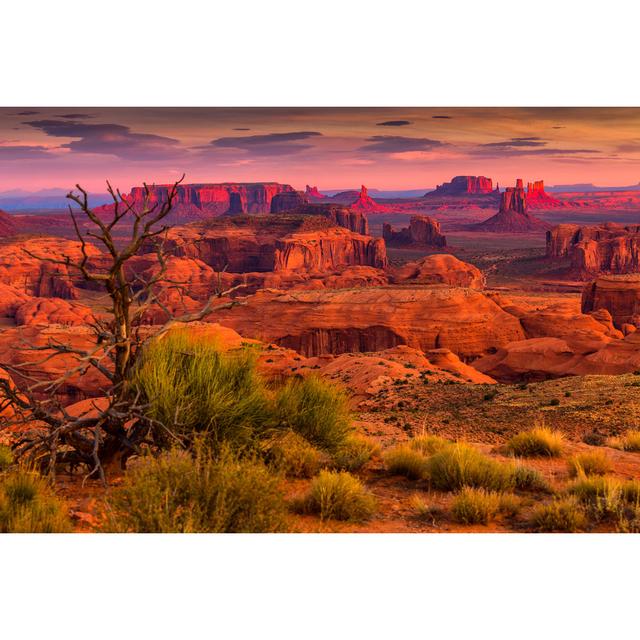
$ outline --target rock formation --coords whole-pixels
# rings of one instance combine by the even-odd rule
[[[356,201],[350,206],[353,210],[360,211],[364,211],[372,213],[380,213],[386,211],[387,207],[380,205],[371,198],[368,194],[367,188],[363,185]]]
[[[470,230],[485,232],[506,233],[521,233],[541,231],[549,229],[550,225],[528,213],[527,198],[523,186],[522,180],[518,178],[515,188],[507,188],[501,195],[499,212],[487,220],[472,226]]]
[[[304,355],[334,353],[377,351],[404,344],[423,351],[446,347],[464,360],[476,358],[511,342],[524,339],[524,333],[518,319],[504,311],[494,302],[480,292],[465,288],[396,286],[350,290],[305,291],[290,293],[259,292],[247,299],[246,304],[217,315],[215,320],[245,336],[273,342],[293,349]]]
[[[391,225],[387,223],[383,223],[383,236],[385,241],[390,245],[395,245],[399,246],[408,245],[417,245],[438,248],[446,246],[446,237],[440,233],[440,225],[438,221],[430,217],[421,215],[411,216],[409,227],[403,228],[399,231],[394,231]]]
[[[587,313],[604,309],[610,313],[616,328],[630,330],[624,325],[631,325],[635,327],[640,327],[640,274],[630,274],[628,275],[605,275],[586,285],[582,295],[582,312]]]
[[[326,218],[336,225],[340,226],[360,234],[369,235],[369,227],[368,220],[365,213],[360,211],[356,211],[349,207],[333,203],[313,203],[309,204],[303,203],[290,210],[285,212],[293,215],[312,216],[321,216]]]
[[[16,234],[16,226],[12,216],[0,209],[0,238],[10,236]]]
[[[318,200],[323,200],[329,197],[321,193],[316,186],[306,185],[305,191],[305,195],[309,201]]]
[[[542,209],[557,208],[565,206],[563,202],[546,193],[544,189],[544,181],[542,180],[527,183],[527,202],[529,207],[537,209]]]
[[[493,188],[492,179],[481,176],[456,176],[450,181],[437,186],[435,190],[424,195],[427,196],[458,196],[476,194],[488,194],[493,192]]]
[[[409,262],[399,267],[389,269],[393,283],[430,284],[444,284],[459,287],[468,287],[480,290],[484,289],[485,277],[479,269],[472,265],[464,262],[449,254],[434,254],[413,262]]]
[[[570,257],[570,270],[574,276],[588,278],[600,274],[624,274],[640,272],[640,225],[623,226],[613,223],[606,223],[598,226],[559,225],[547,233],[547,257],[552,258]]]
[[[307,198],[301,193],[297,191],[284,191],[286,192],[279,193],[273,196],[270,207],[270,214],[278,213],[292,210],[307,203]]]

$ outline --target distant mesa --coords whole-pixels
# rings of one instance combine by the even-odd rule
[[[498,213],[483,222],[471,226],[471,230],[483,232],[508,233],[523,233],[550,230],[550,225],[528,213],[527,196],[524,189],[522,179],[517,179],[516,186],[507,188],[501,195],[500,207]]]
[[[363,211],[373,213],[377,213],[387,211],[387,207],[380,205],[368,195],[367,189],[363,184],[356,200],[351,206],[351,208],[357,211]]]
[[[439,248],[446,247],[446,237],[440,232],[440,225],[438,221],[428,216],[420,215],[411,216],[409,227],[403,228],[399,231],[395,231],[389,223],[383,224],[383,237],[386,243],[391,246],[405,246],[416,245],[424,247]]]
[[[435,190],[425,194],[425,197],[434,196],[457,196],[466,195],[489,194],[494,191],[493,186],[492,179],[482,176],[456,176],[450,181],[437,186]]]
[[[317,200],[324,200],[328,198],[328,196],[322,193],[318,190],[317,186],[311,186],[307,184],[305,190],[305,194],[306,198],[310,201]]]

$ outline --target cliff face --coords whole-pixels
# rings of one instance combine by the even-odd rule
[[[600,274],[624,274],[640,272],[640,225],[622,226],[611,222],[596,226],[559,225],[547,233],[547,257],[552,258],[570,257],[571,261],[571,270],[574,274],[582,277]]]
[[[289,184],[266,183],[230,183],[208,184],[183,184],[178,186],[176,198],[174,202],[174,214],[185,219],[194,219],[227,213],[231,214],[252,213],[270,213],[273,196],[285,192],[296,192]],[[166,202],[171,185],[152,185],[150,189],[150,204]],[[141,208],[144,202],[145,192],[144,187],[134,187],[125,198],[137,208]],[[106,213],[112,210],[113,205],[98,208]]]
[[[491,193],[493,189],[492,179],[482,176],[456,176],[449,182],[438,185],[434,191],[430,192],[425,195],[458,195],[485,194]]]
[[[365,213],[354,210],[350,207],[343,206],[338,204],[326,203],[310,204],[304,203],[286,212],[294,215],[317,216],[325,217],[335,225],[346,228],[353,232],[365,235],[369,235],[369,227],[368,220]]]
[[[485,221],[473,226],[473,230],[485,232],[510,233],[520,233],[541,231],[549,229],[550,225],[529,214],[527,200],[522,180],[518,179],[515,187],[508,187],[501,195],[500,207],[497,214]]]
[[[8,214],[4,211],[0,209],[0,237],[5,237],[13,235],[16,233],[16,228],[12,216]]]
[[[386,250],[383,239],[352,233],[341,227],[321,232],[295,233],[276,241],[273,271],[301,270],[316,272],[329,272],[350,266],[368,266],[382,269],[387,266]]]
[[[308,200],[302,193],[295,191],[286,191],[274,195],[271,201],[270,208],[270,213],[279,213],[296,209],[298,207],[307,204]]]
[[[293,216],[252,218],[207,228],[191,226],[173,228],[168,234],[166,246],[174,256],[198,259],[218,272],[224,269],[231,273],[242,273],[280,271],[299,269],[330,273],[348,266],[365,266],[381,268],[387,265],[385,246],[383,240],[353,232],[335,225],[327,217]]]
[[[394,231],[391,225],[386,222],[383,226],[383,237],[386,242],[391,245],[409,245],[413,244],[431,247],[442,247],[446,246],[446,237],[440,233],[440,224],[433,218],[426,216],[417,215],[411,217],[409,227],[403,228],[399,231]]]
[[[625,276],[602,276],[585,286],[582,296],[582,312],[587,313],[605,309],[611,314],[615,326],[627,333],[640,326],[640,275],[633,274]]]

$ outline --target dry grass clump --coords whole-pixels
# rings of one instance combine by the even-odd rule
[[[274,434],[264,445],[264,457],[273,468],[287,476],[305,478],[310,478],[317,474],[321,467],[328,463],[329,457],[312,445],[301,436],[290,430],[285,430]]]
[[[480,488],[465,487],[455,496],[452,506],[452,513],[455,520],[460,523],[467,524],[487,524],[498,512],[500,505],[500,494],[494,491],[490,491]]]
[[[406,477],[411,480],[419,480],[424,478],[427,472],[428,458],[421,452],[413,448],[408,444],[401,444],[387,451],[384,456],[384,460],[387,470],[392,474],[401,475]]]
[[[445,448],[430,458],[427,465],[427,475],[433,487],[442,490],[458,490],[465,486],[493,491],[511,490],[515,485],[513,466],[498,462],[486,456],[470,445],[463,443],[456,443]]]
[[[360,470],[373,457],[380,454],[380,446],[375,440],[358,434],[351,434],[332,456],[332,465],[335,469],[352,472]]]
[[[516,464],[513,469],[513,476],[515,488],[522,491],[528,491],[548,493],[552,492],[550,485],[540,472],[520,464]]]
[[[636,430],[629,430],[621,437],[611,441],[611,446],[630,452],[640,452],[640,431]]]
[[[125,475],[124,483],[109,496],[106,521],[102,529],[112,532],[178,533],[223,532],[277,532],[287,530],[287,509],[280,487],[280,479],[259,460],[238,458],[228,447],[223,447],[215,456],[199,447],[194,456],[184,451],[175,450],[142,460]]]
[[[13,464],[14,460],[13,454],[10,448],[4,445],[0,445],[0,472],[4,471],[10,467]]]
[[[545,427],[538,427],[529,431],[521,432],[510,439],[505,445],[507,450],[514,455],[526,457],[541,457],[545,456],[554,457],[559,457],[562,453],[564,441],[564,437],[561,433]]]
[[[440,451],[446,447],[452,444],[452,442],[444,438],[429,434],[422,434],[412,438],[407,444],[412,449],[426,456],[430,456]]]
[[[420,494],[413,494],[409,501],[409,505],[419,519],[424,520],[430,520],[432,524],[435,524],[436,517],[442,515],[442,508],[436,505],[430,505]]]
[[[548,504],[541,505],[534,510],[531,523],[533,528],[539,532],[561,532],[568,533],[584,531],[588,523],[586,516],[582,508],[574,498],[566,498],[562,499],[557,499]]]
[[[313,479],[308,493],[295,507],[302,512],[318,514],[321,519],[332,519],[357,522],[368,520],[372,517],[376,509],[376,502],[373,496],[356,477],[347,472],[326,471],[326,469]]]
[[[592,452],[587,452],[575,455],[568,460],[569,473],[571,477],[577,477],[595,475],[604,475],[611,470],[611,462],[603,451],[596,451]]]
[[[66,504],[54,494],[49,484],[37,473],[24,469],[18,469],[0,477],[0,533],[63,533],[70,532],[72,528]]]

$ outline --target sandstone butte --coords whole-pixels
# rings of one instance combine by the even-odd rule
[[[518,179],[515,187],[508,187],[501,195],[500,207],[497,214],[482,222],[471,226],[470,229],[475,231],[501,233],[524,233],[548,230],[550,225],[528,213],[527,197],[521,179]]]
[[[176,199],[173,209],[173,216],[184,220],[210,217],[227,213],[234,214],[250,213],[255,214],[270,213],[272,198],[279,193],[296,191],[290,185],[272,182],[262,183],[222,183],[182,184],[178,186]],[[166,202],[171,185],[150,185],[150,204]],[[144,202],[145,194],[144,187],[134,187],[123,197],[137,208],[141,208]],[[113,205],[106,205],[95,209],[99,213],[107,215],[113,211]]]
[[[357,198],[350,206],[354,211],[363,211],[371,213],[380,213],[388,211],[388,207],[381,205],[368,195],[368,190],[363,184]]]
[[[545,192],[543,179],[538,181],[530,182],[527,183],[526,195],[528,206],[537,209],[546,209],[559,208],[568,206],[567,203],[561,201]]]
[[[311,186],[307,184],[305,188],[305,195],[309,201],[316,200],[324,200],[329,197],[323,194],[318,190],[317,186]]]
[[[494,192],[492,179],[481,176],[456,176],[450,181],[437,186],[435,190],[424,195],[431,196],[452,195],[456,196],[467,195],[488,194]]]
[[[438,221],[428,216],[420,215],[411,216],[409,227],[402,228],[400,231],[395,231],[390,223],[383,223],[383,237],[386,243],[390,245],[404,246],[409,245],[419,245],[425,247],[440,248],[446,246],[446,237],[440,233],[440,225]]]
[[[274,203],[276,210],[280,208],[279,196],[277,196],[272,203],[272,213],[285,213],[292,216],[318,216],[326,218],[336,225],[364,235],[369,235],[369,226],[366,214],[360,211],[356,211],[351,207],[346,206],[334,203],[312,203],[302,202],[290,208],[274,211]],[[285,202],[281,206],[287,206],[290,204]]]
[[[640,225],[631,225],[623,226],[613,223],[605,223],[597,226],[583,226],[567,224],[558,225],[547,233],[547,257],[552,259],[569,257],[570,261],[569,270],[574,276],[585,279],[600,274],[626,274],[640,272]]]
[[[456,287],[467,287],[480,290],[484,289],[485,283],[485,277],[477,267],[464,262],[449,254],[434,254],[413,262],[409,262],[401,266],[388,269],[392,283],[406,283],[432,285],[437,284],[443,284]]]

